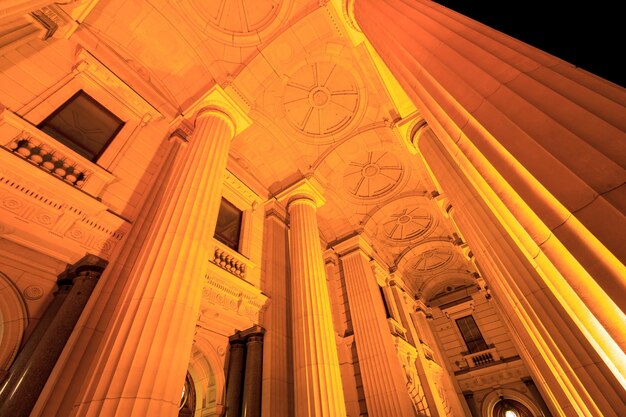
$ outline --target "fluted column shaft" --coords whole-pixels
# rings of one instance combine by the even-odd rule
[[[369,261],[369,256],[359,249],[355,249],[350,252],[340,255],[344,276],[346,292],[351,314],[354,336],[368,415],[374,417],[403,417],[415,415],[414,407],[407,390],[402,368],[388,326],[384,307],[378,285]]]
[[[345,417],[346,413],[332,317],[319,236],[316,214],[316,203],[307,197],[300,197],[289,202],[290,225],[291,227],[290,250],[292,284],[292,309],[294,356],[295,408],[295,415],[299,417]]]
[[[418,147],[441,186],[453,204],[452,215],[460,231],[471,247],[494,294],[494,299],[501,307],[514,336],[519,338],[520,352],[526,357],[530,368],[541,381],[553,405],[560,408],[566,416],[619,416],[619,404],[623,404],[626,395],[618,379],[602,358],[576,320],[563,305],[561,297],[567,296],[565,286],[555,293],[551,287],[546,286],[544,272],[533,262],[529,261],[522,249],[518,246],[519,242],[512,239],[484,201],[441,142],[432,132],[428,131],[419,140]]]
[[[135,263],[126,270],[123,290],[104,335],[104,345],[98,350],[95,368],[86,390],[76,410],[78,416],[112,416],[144,415],[175,416],[178,411],[180,396],[186,373],[199,311],[202,288],[219,209],[223,177],[234,127],[229,117],[218,110],[199,111],[189,145],[176,157],[171,176],[166,182],[164,196],[147,231],[144,244],[139,250]]]
[[[4,385],[0,403],[0,416],[28,417],[42,390],[78,320],[107,262],[95,256],[89,255],[84,258],[95,262],[87,262],[71,272],[71,288],[61,303],[52,304],[56,311],[52,311],[53,315],[49,323],[43,323],[45,326],[36,344],[32,349],[26,363],[14,372]]]
[[[490,185],[506,191],[500,198],[560,272],[574,280],[588,272],[614,301],[626,309],[626,247],[623,243],[626,228],[624,196],[626,192],[626,119],[622,116],[626,110],[626,90],[574,67],[560,60],[428,0],[397,0],[382,2],[374,0],[357,0],[355,6],[356,19],[370,41],[438,136],[451,138]]]
[[[626,368],[616,359],[626,342],[623,311],[626,307],[626,248],[623,237],[626,233],[626,206],[623,198],[626,191],[626,118],[626,90],[575,68],[560,60],[430,1],[395,0],[391,1],[357,0],[354,13],[360,26],[429,124],[467,174],[510,234],[529,250],[545,277],[546,285],[555,287],[564,294],[573,290],[595,317],[590,318],[574,305],[568,307],[615,369],[626,379]],[[566,298],[563,303],[576,303]]]
[[[138,216],[124,243],[123,247],[113,259],[101,278],[91,303],[86,306],[84,315],[75,328],[74,335],[76,342],[64,350],[67,354],[58,361],[57,372],[46,387],[34,409],[33,417],[66,417],[70,415],[78,396],[85,388],[84,382],[92,375],[95,358],[104,339],[104,332],[116,313],[114,309],[123,296],[122,291],[130,270],[138,259],[158,211],[163,203],[167,183],[171,176],[178,154],[184,150],[185,146],[179,136],[173,136],[161,145],[164,151],[163,162],[150,191],[147,195]]]

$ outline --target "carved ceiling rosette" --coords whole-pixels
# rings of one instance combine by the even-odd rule
[[[398,212],[389,216],[390,218],[382,225],[386,237],[391,240],[396,241],[406,241],[411,240],[425,233],[429,226],[432,220],[432,216],[419,207],[414,207],[410,209],[405,208]]]
[[[452,261],[454,254],[451,248],[439,247],[429,249],[419,254],[413,262],[411,263],[410,270],[418,274],[432,273],[436,270],[441,269]]]
[[[241,47],[257,45],[274,33],[285,20],[292,8],[293,0],[219,0],[211,1],[189,0],[183,2],[183,6],[200,29],[212,38],[224,44]]]
[[[331,143],[335,140],[334,136],[344,132],[357,121],[361,105],[361,89],[359,81],[354,74],[334,62],[320,61],[300,67],[289,79],[284,90],[283,103],[286,121],[298,132],[309,137],[315,138],[314,143],[318,144]]]
[[[353,197],[359,200],[373,200],[377,201],[386,197],[396,190],[401,183],[405,173],[405,169],[401,161],[392,153],[382,150],[366,150],[354,156],[345,169],[343,175],[343,185],[346,192]],[[391,236],[397,236],[397,230],[390,230]],[[403,222],[407,219],[403,216],[402,220]]]

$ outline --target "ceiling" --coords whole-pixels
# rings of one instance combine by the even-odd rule
[[[328,2],[297,0],[178,0],[174,1],[114,0],[98,3],[83,24],[103,42],[113,49],[147,82],[165,92],[170,104],[182,111],[217,83],[229,90],[249,111],[253,124],[232,141],[231,156],[273,195],[304,176],[313,175],[325,188],[326,204],[317,210],[322,240],[330,245],[357,233],[363,233],[377,252],[377,257],[399,273],[411,291],[427,300],[449,289],[475,282],[467,248],[457,237],[420,156],[409,153],[399,130],[394,127],[398,112],[365,45],[353,43],[342,14]]]

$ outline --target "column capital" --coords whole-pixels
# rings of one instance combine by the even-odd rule
[[[345,256],[354,252],[361,251],[367,256],[371,258],[374,250],[370,244],[365,238],[362,234],[357,234],[350,237],[332,245],[332,248],[337,254],[340,258]]]
[[[252,123],[252,119],[248,116],[246,111],[239,106],[218,84],[209,89],[206,93],[190,106],[182,113],[187,117],[195,119],[211,115],[222,118],[231,125],[233,132],[233,137],[247,129]]]
[[[75,263],[67,266],[65,270],[58,275],[57,280],[59,287],[66,285],[70,285],[74,280],[76,278],[83,273],[90,272],[98,274],[98,275],[102,273],[108,264],[109,262],[95,255],[87,254]]]
[[[283,203],[288,206],[295,201],[309,201],[317,208],[323,205],[326,201],[323,195],[323,188],[319,182],[314,177],[302,179],[283,190],[275,196],[278,201]]]

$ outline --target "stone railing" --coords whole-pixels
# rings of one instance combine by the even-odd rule
[[[83,191],[95,197],[99,196],[103,188],[115,178],[112,174],[70,149],[20,117],[5,109],[0,114],[0,125],[2,129],[0,133],[0,146],[27,161],[38,168]]]
[[[218,241],[214,239],[214,246],[213,255],[210,262],[236,276],[242,279],[246,279],[246,272],[252,265],[251,261],[243,255],[237,252]]]
[[[463,359],[468,363],[469,368],[474,368],[489,365],[494,363],[500,361],[500,357],[496,350],[493,346],[485,350],[473,353],[470,353],[463,355]]]
[[[47,144],[36,140],[36,139],[27,135],[20,135],[11,142],[6,148],[28,161],[70,184],[79,188],[83,186],[87,177],[92,173],[87,169],[58,152]]]

